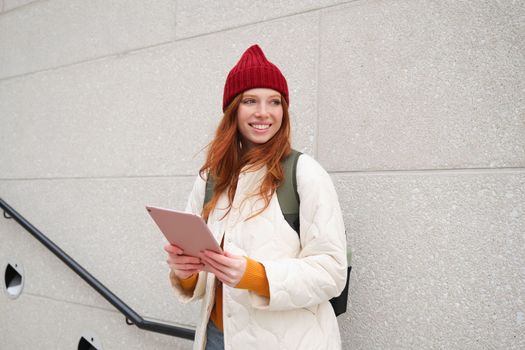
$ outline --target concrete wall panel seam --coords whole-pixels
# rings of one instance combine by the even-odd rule
[[[316,70],[316,119],[315,121],[316,123],[314,131],[314,155],[315,159],[318,159],[319,155],[318,151],[319,129],[320,112],[319,103],[319,97],[320,93],[319,92],[320,86],[319,81],[320,77],[321,57],[321,44],[322,46],[321,37],[321,21],[322,11],[318,11],[318,17],[317,45]]]
[[[53,181],[76,180],[102,180],[125,179],[132,179],[141,178],[145,179],[154,178],[163,178],[186,179],[190,179],[195,177],[194,175],[162,174],[157,175],[126,175],[104,176],[89,176],[67,177],[39,177],[27,178],[23,177],[11,178],[0,178],[0,181],[28,181],[45,180]]]
[[[362,0],[352,0],[348,1],[345,1],[330,5],[312,8],[306,10],[294,12],[290,12],[280,16],[264,18],[261,20],[244,23],[222,27],[218,29],[210,31],[206,31],[200,32],[196,34],[183,35],[179,35],[177,39],[189,39],[211,34],[218,33],[229,30],[242,28],[248,26],[255,25],[275,20],[279,20],[293,17],[311,13],[328,9],[338,8],[336,7],[340,6],[344,6],[354,2]]]
[[[51,1],[49,0],[31,0],[21,5],[13,6],[9,8],[6,4],[5,0],[1,1],[0,2],[0,21],[3,14],[5,14],[10,13],[14,11],[21,10],[35,4],[36,2]]]
[[[344,174],[361,176],[362,175],[404,175],[415,175],[422,174],[420,175],[437,174],[489,174],[520,174],[525,173],[525,168],[517,168],[508,167],[504,168],[463,168],[446,169],[448,168],[440,169],[409,169],[377,170],[344,170],[340,171],[336,170],[331,170],[327,172],[330,174]]]
[[[125,58],[124,57],[141,53],[141,52],[149,50],[163,47],[163,46],[172,44],[175,40],[171,40],[163,42],[157,43],[148,46],[144,46],[139,48],[131,49],[115,53],[108,54],[77,61],[68,63],[61,65],[22,73],[17,75],[7,76],[0,78],[0,83],[4,82],[8,82],[14,80],[23,78],[42,73],[58,71],[85,64],[89,64],[100,61]],[[49,0],[42,0],[47,1]]]

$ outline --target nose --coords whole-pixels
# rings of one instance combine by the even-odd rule
[[[256,116],[267,116],[268,112],[268,108],[266,107],[264,103],[259,103],[261,104],[258,104],[256,112]]]

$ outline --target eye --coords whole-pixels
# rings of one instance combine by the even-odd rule
[[[270,101],[273,102],[271,103],[275,105],[279,105],[281,104],[281,100],[277,99]]]
[[[255,103],[255,100],[250,98],[248,99],[246,99],[241,102],[244,104],[251,104]]]

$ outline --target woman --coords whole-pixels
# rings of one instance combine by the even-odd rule
[[[338,324],[329,299],[340,294],[345,285],[347,264],[345,230],[336,192],[328,174],[314,159],[304,154],[299,157],[296,173],[297,189],[300,199],[300,235],[285,221],[276,196],[276,189],[283,180],[284,174],[280,162],[291,153],[290,138],[289,98],[286,79],[275,65],[268,61],[259,46],[253,45],[246,51],[227,77],[224,90],[223,107],[224,115],[209,148],[205,164],[201,168],[188,201],[187,211],[201,215],[224,250],[223,255],[208,251],[202,252],[199,257],[186,256],[179,247],[166,244],[171,282],[180,301],[187,302],[202,298],[202,308],[193,349],[337,349],[341,347]],[[203,206],[208,173],[213,178],[213,198]]]

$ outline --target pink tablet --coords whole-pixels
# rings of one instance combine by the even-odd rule
[[[204,221],[201,217],[193,214],[174,210],[149,206],[145,207],[166,238],[170,243],[183,249],[185,255],[198,256],[199,252],[208,249],[222,254],[222,250]]]

